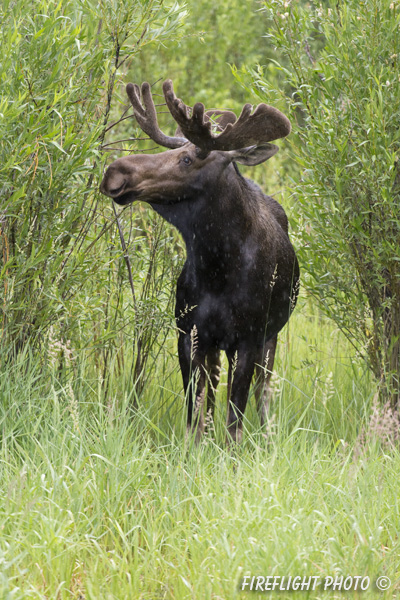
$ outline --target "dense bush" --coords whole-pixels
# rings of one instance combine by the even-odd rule
[[[3,350],[20,351],[28,343],[44,349],[58,344],[58,348],[90,346],[97,354],[94,361],[105,372],[110,356],[110,347],[118,345],[120,332],[148,347],[157,332],[156,323],[163,320],[163,308],[168,300],[168,285],[164,287],[163,299],[155,298],[153,282],[161,275],[154,273],[155,253],[162,252],[165,256],[164,241],[157,228],[145,232],[130,221],[129,242],[136,261],[135,275],[138,285],[138,314],[126,310],[133,300],[123,292],[127,275],[122,261],[117,260],[121,254],[119,237],[110,204],[99,201],[98,185],[102,170],[102,143],[111,126],[112,105],[118,103],[118,82],[144,45],[173,38],[184,14],[178,6],[169,7],[161,0],[148,0],[126,3],[119,0],[103,3],[92,1],[63,0],[57,4],[44,0],[29,4],[6,0],[1,6],[0,115],[0,184],[1,196],[0,249],[2,264],[0,275],[1,303],[1,339]]]
[[[400,139],[400,83],[399,72],[400,48],[400,5],[399,1],[351,0],[304,4],[287,0],[269,0],[263,3],[265,16],[271,24],[267,36],[278,52],[279,62],[274,63],[281,75],[293,120],[297,125],[292,140],[293,153],[300,172],[293,185],[293,201],[300,216],[298,246],[307,276],[303,280],[324,311],[335,320],[361,354],[365,356],[385,395],[388,391],[393,403],[399,400],[400,342],[400,187],[399,161]],[[251,70],[254,90],[266,101],[273,102],[282,95],[270,85],[263,68]]]

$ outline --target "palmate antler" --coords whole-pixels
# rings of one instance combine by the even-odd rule
[[[206,111],[203,103],[196,103],[193,108],[191,118],[189,115],[190,109],[175,95],[171,79],[163,83],[164,96],[169,110],[184,137],[171,137],[164,134],[158,126],[157,117],[149,83],[142,83],[141,90],[137,84],[128,84],[126,90],[133,107],[135,116],[141,128],[154,142],[169,148],[176,148],[180,147],[189,141],[201,149],[203,156],[214,150],[227,151],[240,149],[253,145],[258,146],[286,136],[290,133],[291,128],[289,120],[278,110],[263,103],[258,105],[252,114],[252,105],[246,103],[237,121],[234,114],[230,111]],[[218,130],[224,127],[222,132],[218,134],[213,133],[210,118],[214,113],[217,117]],[[140,100],[140,90],[143,98],[144,107]]]
[[[251,115],[252,104],[244,104],[240,117],[233,123],[228,123],[222,133],[214,135],[211,130],[211,123],[205,119],[205,109],[203,103],[196,103],[193,108],[192,117],[188,117],[188,107],[175,96],[171,79],[163,83],[163,90],[166,102],[170,112],[176,122],[187,139],[200,148],[208,151],[217,150],[226,151],[239,149],[252,145],[260,145],[287,136],[290,132],[291,128],[289,120],[278,110],[265,104],[259,104]]]

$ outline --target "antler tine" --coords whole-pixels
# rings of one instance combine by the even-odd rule
[[[278,110],[263,103],[258,105],[252,114],[252,104],[245,104],[239,117],[235,122],[227,124],[223,131],[218,136],[212,133],[211,124],[208,120],[202,102],[194,105],[191,118],[188,114],[188,107],[175,95],[171,79],[164,82],[163,89],[166,102],[171,114],[180,127],[186,138],[205,152],[209,152],[213,150],[230,151],[254,145],[260,145],[287,136],[290,132],[291,128],[289,120]]]
[[[136,84],[128,83],[126,87],[126,91],[134,110],[134,114],[138,113],[139,115],[144,116],[145,112],[142,105],[140,101],[140,87]]]
[[[128,83],[126,87],[126,91],[133,107],[135,117],[141,129],[156,143],[168,148],[178,148],[188,142],[185,138],[173,137],[168,136],[161,131],[158,125],[157,115],[149,83],[145,82],[140,89],[137,84]],[[142,104],[140,100],[140,90],[141,92],[144,106]]]
[[[201,103],[196,103],[192,110],[192,116],[189,118],[189,107],[183,103],[183,101],[176,97],[173,88],[172,80],[166,80],[163,85],[164,96],[170,113],[181,129],[186,138],[191,142],[203,150],[210,151],[213,149],[212,143],[211,122],[205,116],[205,106]]]

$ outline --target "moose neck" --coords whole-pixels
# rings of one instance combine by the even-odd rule
[[[232,164],[227,182],[221,177],[216,186],[210,185],[192,199],[185,199],[172,204],[158,204],[152,203],[152,207],[164,218],[178,229],[184,238],[187,250],[187,264],[197,272],[219,273],[227,269],[231,269],[233,264],[240,256],[243,243],[248,234],[256,207],[243,192],[243,188],[248,185],[245,179],[238,174]],[[245,203],[242,198],[247,198]]]

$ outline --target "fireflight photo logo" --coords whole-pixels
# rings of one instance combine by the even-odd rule
[[[374,580],[367,576],[330,576],[322,577],[318,575],[310,576],[278,576],[245,575],[239,584],[239,589],[243,591],[255,592],[282,591],[313,591],[318,589],[326,591],[339,591],[343,592],[350,591],[366,591],[369,589],[375,589],[381,591],[385,591],[389,590],[392,584],[391,579],[386,576],[380,576]]]

